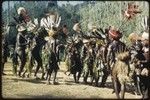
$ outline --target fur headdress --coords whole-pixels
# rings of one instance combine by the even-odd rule
[[[122,33],[118,30],[113,27],[108,31],[110,32],[108,32],[110,36],[114,39],[120,39],[122,37]]]
[[[18,15],[20,15],[22,11],[26,11],[27,10],[23,7],[19,7],[17,11]]]
[[[136,40],[140,40],[141,39],[139,35],[135,33],[131,33],[128,37],[128,38],[131,42],[135,42]]]

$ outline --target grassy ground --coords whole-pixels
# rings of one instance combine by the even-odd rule
[[[110,76],[109,79],[107,81],[107,87],[105,88],[96,87],[88,85],[84,85],[82,82],[82,76],[79,84],[74,83],[72,75],[68,76],[64,74],[65,66],[63,62],[60,65],[60,69],[57,76],[57,80],[59,83],[58,85],[54,85],[50,84],[51,85],[46,85],[46,80],[35,80],[33,77],[33,76],[30,78],[20,78],[12,75],[12,67],[11,62],[7,62],[5,65],[4,71],[7,75],[2,76],[2,94],[3,98],[102,98],[110,98],[108,99],[116,98],[116,94],[112,94],[113,89],[110,81]],[[139,99],[140,97],[141,96],[137,96],[131,93],[132,90],[129,90],[129,91],[125,93],[125,98],[135,98]],[[41,76],[41,72],[37,75],[40,77]]]

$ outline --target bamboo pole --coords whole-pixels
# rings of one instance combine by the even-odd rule
[[[120,2],[120,24],[122,20],[122,9],[121,0]]]

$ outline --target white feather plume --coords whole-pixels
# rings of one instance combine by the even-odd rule
[[[36,26],[38,26],[39,25],[38,20],[38,18],[34,18],[34,21],[33,21]]]

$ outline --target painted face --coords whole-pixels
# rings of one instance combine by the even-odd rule
[[[109,40],[111,40],[112,42],[113,39],[109,33]]]
[[[26,10],[21,10],[21,14],[26,15],[27,14]]]
[[[67,28],[63,28],[63,33],[67,34],[68,33],[68,29]]]

